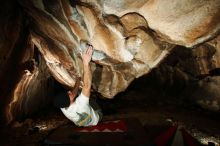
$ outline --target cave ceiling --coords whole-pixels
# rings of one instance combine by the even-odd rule
[[[10,119],[15,111],[21,111],[28,115],[31,101],[35,101],[39,100],[36,106],[49,101],[44,99],[49,95],[45,92],[50,90],[51,82],[51,78],[55,78],[59,83],[68,88],[74,88],[76,81],[81,80],[83,74],[81,55],[83,51],[83,44],[86,43],[92,44],[95,50],[93,54],[91,66],[93,73],[93,89],[101,94],[104,98],[112,98],[119,93],[125,90],[133,80],[147,74],[161,63],[172,51],[180,46],[190,51],[190,57],[193,61],[189,59],[179,63],[179,68],[194,76],[207,75],[213,70],[218,69],[220,65],[219,57],[220,57],[219,39],[220,21],[220,5],[219,0],[171,0],[167,1],[161,0],[80,0],[76,1],[60,0],[17,0],[16,2],[12,0],[6,1],[3,2],[4,10],[1,10],[1,27],[2,35],[0,38],[0,53],[1,64],[0,81],[6,85],[0,88],[8,98],[4,101],[10,105],[6,108]],[[8,83],[8,78],[11,78],[12,83]]]

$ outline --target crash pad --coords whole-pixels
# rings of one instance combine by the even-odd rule
[[[72,123],[61,126],[54,130],[44,139],[43,144],[44,145],[65,145],[86,146],[123,146],[147,146],[146,134],[144,129],[138,119],[132,118],[127,118],[125,119],[120,119],[102,122],[95,126],[87,127],[77,127],[73,124]]]

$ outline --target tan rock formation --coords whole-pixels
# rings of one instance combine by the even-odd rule
[[[165,59],[177,44],[187,47],[190,53],[189,60],[184,60],[178,64],[177,69],[185,77],[185,71],[196,77],[209,75],[214,70],[219,68],[219,50],[220,8],[219,0],[168,0],[170,1],[158,0],[83,0],[72,1],[64,0],[19,0],[19,8],[15,9],[18,4],[11,0],[5,2],[6,6],[11,5],[13,8],[7,7],[4,16],[8,12],[10,17],[5,16],[4,20],[5,24],[0,28],[3,34],[0,38],[0,68],[9,67],[6,72],[0,71],[0,81],[6,84],[5,73],[10,72],[8,76],[12,76],[13,71],[11,66],[22,66],[28,62],[32,62],[31,69],[26,67],[22,68],[18,67],[21,74],[11,86],[7,86],[10,91],[7,91],[9,99],[10,107],[8,113],[13,117],[15,111],[19,106],[22,108],[29,108],[21,103],[25,100],[34,99],[40,95],[36,92],[42,90],[41,84],[46,84],[50,74],[60,83],[68,88],[74,88],[76,81],[80,80],[82,73],[82,65],[81,54],[85,49],[85,43],[93,44],[95,50],[92,58],[93,82],[93,88],[107,98],[113,98],[116,94],[125,90],[134,79],[148,73]],[[37,58],[33,56],[34,48],[38,50],[37,54],[41,60],[39,64],[35,64]],[[32,52],[27,51],[25,41],[31,44]],[[18,51],[18,56],[14,61],[13,58]],[[42,78],[42,82],[38,81]],[[42,97],[46,97],[45,93]]]
[[[218,33],[220,28],[220,21],[219,23],[220,15],[220,4],[218,0],[206,0],[208,1],[200,0],[180,0],[182,1],[174,0],[165,1],[163,0],[140,0],[136,1],[130,0],[119,0],[121,1],[113,0],[105,0],[101,1],[95,0],[81,0],[84,2],[95,6],[102,10],[103,13],[116,15],[120,17],[128,13],[135,12],[139,14],[145,18],[148,23],[150,28],[157,32],[163,39],[172,43],[183,45],[187,47],[191,47],[199,43],[201,43]]]
[[[183,45],[187,47],[191,47],[199,43],[201,43],[213,36],[219,31],[220,27],[220,21],[219,23],[220,15],[220,4],[218,0],[210,0],[206,1],[200,0],[183,0],[179,1],[173,0],[166,1],[160,0],[149,0],[139,11],[141,15],[145,17],[148,23],[150,28],[158,32],[164,38],[176,44]]]
[[[27,13],[35,20],[34,25],[37,27],[33,29],[47,46],[40,46],[36,38],[32,40],[38,47],[46,60],[49,67],[55,78],[63,84],[68,86],[73,87],[76,76],[81,76],[80,58],[79,53],[81,51],[80,44],[81,41],[86,41],[92,44],[97,51],[101,51],[105,57],[94,61],[100,65],[101,71],[98,76],[101,77],[98,81],[94,81],[97,91],[106,97],[111,98],[119,92],[124,91],[133,79],[147,73],[153,68],[159,64],[159,62],[165,58],[173,46],[158,40],[158,35],[162,37],[166,41],[187,46],[191,46],[201,42],[198,40],[204,40],[212,36],[219,28],[219,22],[216,20],[212,27],[205,33],[197,30],[197,26],[204,22],[207,26],[212,25],[211,20],[218,16],[219,12],[214,9],[219,7],[218,1],[210,1],[202,2],[185,0],[183,1],[170,1],[165,3],[164,1],[126,1],[122,0],[117,2],[113,0],[109,1],[98,1],[82,0],[83,3],[72,4],[64,0],[62,2],[58,1],[38,1],[41,3],[32,2],[28,1],[22,2],[23,6],[27,8]],[[68,51],[65,56],[57,53],[52,53],[50,58],[56,57],[64,61],[59,65],[59,61],[48,61],[49,56],[42,52],[56,47],[62,50],[69,50],[69,53],[75,54],[75,58],[68,58]],[[198,35],[190,38],[189,35],[195,30]],[[39,36],[39,31],[46,35],[43,38]],[[156,36],[148,27],[148,23],[150,28],[157,32]],[[74,69],[75,75],[67,72],[72,72],[70,68]],[[201,21],[202,18],[206,20],[206,16],[210,21]],[[59,31],[63,35],[57,35]],[[207,8],[212,8],[207,12]],[[198,38],[199,34],[203,38]],[[51,28],[42,26],[51,26]],[[115,66],[121,67],[116,69]],[[53,45],[48,45],[53,42]],[[200,9],[194,9],[198,7]]]
[[[97,76],[101,77],[98,81],[94,80],[94,86],[103,96],[110,98],[114,97],[117,93],[125,90],[132,80],[147,73],[166,57],[173,45],[157,40],[152,32],[148,28],[146,20],[142,16],[137,13],[130,13],[126,14],[120,18],[114,15],[103,15],[104,13],[101,8],[93,5],[80,4],[72,5],[67,1],[63,0],[62,3],[59,1],[40,1],[37,3],[34,1],[21,1],[21,4],[25,7],[27,12],[34,20],[32,30],[33,31],[32,40],[44,57],[49,68],[54,77],[61,83],[70,87],[74,87],[76,78],[81,76],[80,52],[83,51],[80,43],[84,41],[93,45],[95,49],[94,56],[95,56],[101,53],[103,57],[92,57],[96,64],[99,64],[102,71],[98,75],[94,74],[94,78]],[[135,2],[134,5],[140,5],[139,3]],[[135,19],[138,21],[133,21]]]

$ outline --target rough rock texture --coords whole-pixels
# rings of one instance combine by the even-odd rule
[[[200,0],[180,0],[182,1],[172,0],[167,1],[161,0],[141,0],[137,1],[129,0],[105,0],[101,1],[95,0],[81,0],[87,3],[94,5],[100,8],[106,14],[112,14],[116,15],[120,17],[128,13],[134,12],[138,13],[145,18],[148,23],[150,28],[157,32],[161,37],[169,42],[190,47],[203,42],[213,36],[219,32],[220,24],[219,20],[220,18],[220,4],[218,0],[206,0],[208,1]]]
[[[185,56],[182,53],[182,60],[179,64],[180,69],[181,68],[184,68],[185,71],[195,77],[202,77],[214,74],[214,76],[216,71],[217,73],[220,68],[220,57],[219,55],[220,51],[219,46],[220,40],[218,35],[217,37],[212,40],[201,45],[199,45],[195,47],[192,49],[185,49],[186,53],[187,52]]]
[[[174,46],[156,39],[155,36],[150,29],[148,29],[147,21],[140,15],[136,13],[129,13],[121,17],[121,18],[114,15],[101,15],[103,14],[102,10],[95,7],[84,4],[76,4],[69,3],[69,1],[64,0],[62,1],[38,1],[38,3],[30,1],[19,1],[33,20],[32,24],[32,41],[37,47],[43,56],[53,76],[61,83],[69,87],[74,87],[75,80],[82,76],[81,53],[83,51],[81,47],[82,42],[88,42],[94,46],[95,50],[93,60],[95,63],[93,68],[94,70],[94,88],[104,96],[108,98],[114,97],[117,93],[125,90],[132,80],[147,73],[159,63],[164,58]],[[97,55],[101,53],[103,57]],[[133,22],[134,19],[138,21]]]
[[[171,54],[167,58],[160,66],[153,71],[153,76],[156,83],[160,85],[156,88],[161,88],[179,96],[180,96],[184,93],[185,97],[189,98],[189,100],[197,103],[203,108],[214,111],[220,111],[220,95],[219,91],[220,83],[219,74],[220,76],[219,51],[220,43],[219,36],[218,36],[212,40],[207,42],[192,49],[190,48],[179,47],[175,47]]]
[[[212,59],[212,68],[215,69],[219,69],[220,67],[220,35],[217,36],[217,37],[210,41],[205,44],[212,46],[211,47],[215,48],[215,52],[214,55],[213,54],[211,61]]]
[[[220,109],[220,93],[219,89],[220,83],[220,78],[219,76],[216,76],[212,77],[207,77],[199,81],[199,87],[195,92],[193,96],[197,103],[202,107],[206,109],[208,109],[214,111],[219,111]]]
[[[29,116],[31,115],[40,109],[47,106],[51,101],[52,97],[53,85],[53,80],[51,79],[51,75],[49,72],[48,68],[44,59],[40,56],[38,51],[34,46],[31,41],[31,39],[30,35],[27,37],[25,45],[23,47],[25,48],[23,53],[20,57],[18,63],[17,61],[18,66],[17,71],[13,72],[13,76],[17,77],[16,78],[9,81],[13,83],[12,89],[13,88],[12,92],[11,93],[6,95],[6,96],[10,102],[9,103],[6,107],[6,112],[7,110],[6,117],[8,122],[12,121],[15,117],[18,118],[24,118],[25,116]],[[6,76],[8,80],[10,76]],[[8,72],[11,73],[11,71]],[[4,86],[3,89],[5,88]]]
[[[10,103],[7,107],[8,112],[7,113],[7,120],[9,121],[13,120],[14,117],[20,118],[24,118],[25,116],[29,116],[38,110],[42,108],[47,106],[51,101],[53,82],[51,79],[51,75],[50,75],[47,67],[43,59],[39,58],[41,61],[37,63],[33,60],[25,63],[29,63],[32,68],[33,66],[33,70],[27,70],[27,69],[22,72],[19,81],[15,86],[15,88],[11,96],[13,100]]]
[[[185,53],[177,53],[177,63],[171,67],[165,68],[177,72],[181,79],[188,80],[188,76],[192,76],[199,79],[216,73],[220,67],[219,60],[220,52],[219,52],[220,6],[219,0],[171,0],[167,1],[159,0],[140,0],[136,1],[132,0],[79,0],[75,1],[61,0],[28,0],[6,1],[3,2],[4,8],[0,12],[2,20],[0,24],[2,33],[0,37],[0,81],[5,85],[0,88],[5,101],[2,104],[8,105],[6,112],[10,120],[17,116],[18,117],[31,114],[39,108],[46,106],[50,99],[50,78],[52,77],[67,88],[71,89],[75,87],[75,83],[80,80],[83,74],[81,54],[85,49],[85,43],[93,44],[95,50],[93,55],[91,64],[93,73],[93,89],[107,98],[113,98],[116,94],[125,90],[133,80],[146,74],[156,67],[176,48],[181,50]],[[34,104],[37,98],[40,98],[39,102]],[[18,76],[13,76],[15,71]],[[185,47],[176,46],[175,45],[181,45]],[[9,77],[13,81],[8,81]],[[44,105],[40,104],[44,101]]]
[[[219,111],[220,109],[220,89],[219,91],[220,83],[220,75],[219,77],[220,71],[220,34],[219,36],[203,45],[207,47],[212,49],[212,53],[206,53],[211,55],[211,56],[200,61],[199,67],[200,65],[201,67],[201,73],[211,74],[212,76],[205,77],[204,79],[200,80],[198,84],[199,86],[199,88],[195,91],[194,96],[194,97],[199,105],[200,105],[204,108],[215,111]]]
[[[37,50],[31,41],[30,33],[29,33],[27,20],[25,18],[25,14],[20,7],[16,1],[11,0],[7,1],[2,1],[2,7],[3,7],[0,11],[0,18],[1,16],[0,27],[1,32],[0,41],[0,93],[1,103],[0,102],[1,117],[4,111],[4,117],[0,119],[9,122],[15,118],[22,118],[26,116],[30,115],[37,111],[41,108],[47,106],[47,105],[51,99],[51,96],[47,96],[50,92],[52,86],[49,84],[51,75],[49,73],[45,62],[39,54]]]

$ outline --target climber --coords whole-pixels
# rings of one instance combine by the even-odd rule
[[[75,98],[76,94],[76,91],[72,90],[73,91],[63,91],[57,94],[54,99],[54,105],[57,107],[61,108],[61,110],[66,117],[73,122],[78,126],[89,126],[96,125],[100,121],[102,117],[102,113],[100,109],[96,103],[91,99],[90,98],[91,91],[92,75],[89,64],[91,60],[93,52],[93,47],[90,45],[88,45],[87,49],[82,53],[83,67],[84,72],[82,90],[80,94],[77,98]],[[74,85],[77,86],[79,85]]]

